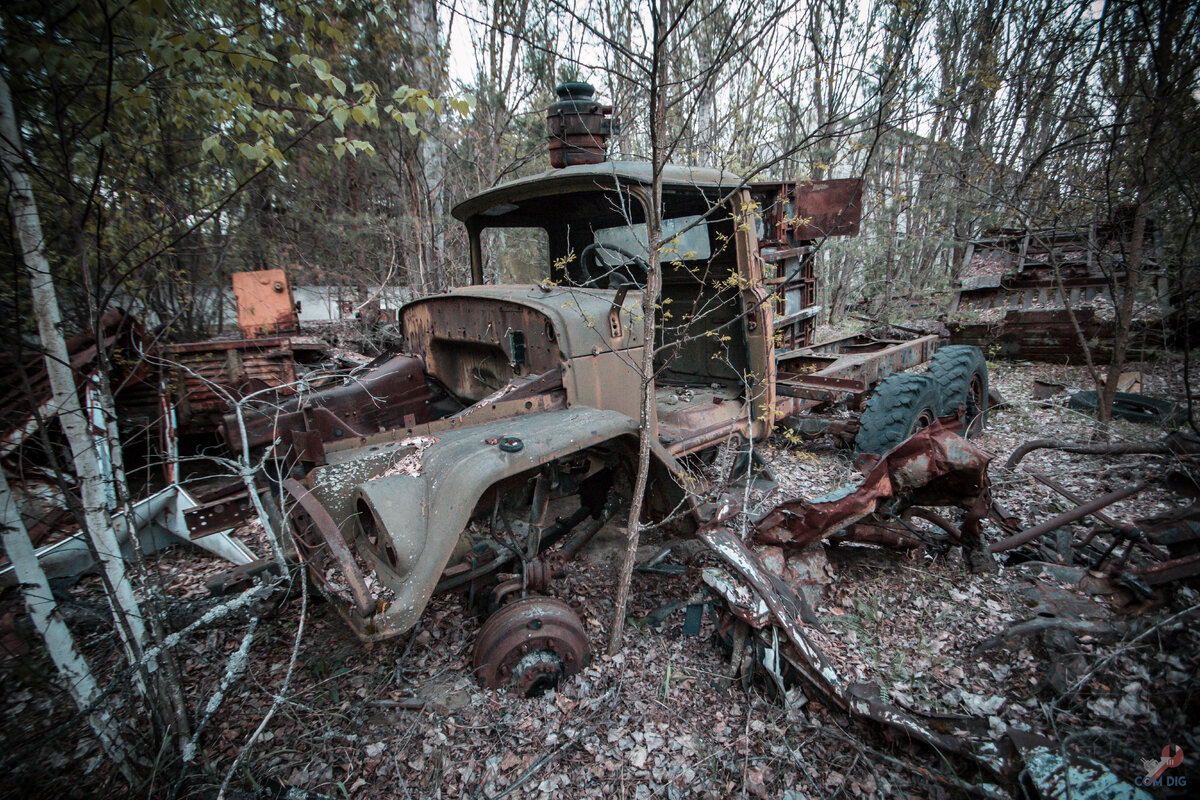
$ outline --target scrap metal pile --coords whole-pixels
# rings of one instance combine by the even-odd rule
[[[700,508],[696,536],[721,562],[701,572],[713,606],[718,636],[737,656],[748,646],[756,669],[787,703],[797,688],[831,707],[890,728],[945,753],[968,758],[998,782],[1041,767],[1039,788],[1050,797],[1068,776],[1099,775],[1116,787],[1124,786],[1095,763],[1063,759],[1055,742],[1027,731],[1011,728],[998,737],[983,717],[918,711],[889,702],[887,687],[841,675],[812,634],[826,632],[812,608],[832,579],[825,545],[868,545],[904,551],[961,549],[971,570],[994,569],[993,555],[1066,564],[1058,573],[1090,593],[1150,598],[1160,586],[1200,575],[1200,492],[1183,472],[1144,480],[1088,501],[1044,473],[1027,473],[1077,506],[1027,529],[995,500],[987,471],[994,457],[960,435],[962,422],[948,418],[933,423],[883,455],[860,458],[861,479],[815,497],[788,497],[747,521],[740,487],[726,488],[721,505]],[[479,634],[470,668],[483,684],[534,696],[578,672],[590,657],[587,633],[569,604],[548,594],[592,535],[625,507],[609,481],[574,512],[555,517],[546,511],[549,486],[562,487],[633,453],[612,451],[590,467],[550,461],[534,482],[531,522],[498,522],[509,544],[485,547],[482,540],[442,573],[425,597],[405,602],[345,540],[332,513],[355,514],[342,472],[361,480],[362,462],[346,457],[368,455],[378,462],[372,472],[381,481],[439,467],[426,461],[426,449],[442,440],[516,457],[539,437],[565,436],[585,446],[589,435],[598,446],[629,427],[583,432],[563,406],[557,373],[522,379],[466,409],[424,374],[417,358],[393,354],[359,380],[340,382],[301,400],[275,399],[269,407],[204,423],[220,431],[235,454],[247,447],[287,465],[324,468],[311,486],[284,477],[282,509],[299,559],[364,641],[411,629],[431,593],[456,592],[491,616]],[[136,506],[134,527],[184,535],[241,566],[212,587],[221,592],[244,586],[269,563],[257,560],[225,532],[252,517],[254,508],[243,485],[228,483],[197,504],[180,487]],[[1103,509],[1156,485],[1168,486],[1192,500],[1169,513],[1128,521],[1111,516]],[[1070,615],[1069,601],[1036,586],[1029,590],[1046,617]],[[1076,541],[1060,535],[1065,525],[1091,517],[1097,525]],[[1172,452],[1195,453],[1197,443],[1177,435],[1161,447]],[[981,530],[987,520],[1007,535],[986,545]],[[1019,623],[980,648],[1027,633]],[[506,433],[478,441],[490,420]],[[469,414],[485,427],[457,430]],[[1021,450],[1004,466],[1014,471],[1027,450]],[[17,445],[28,432],[18,423],[11,438]],[[377,488],[372,502],[387,502],[388,491]]]
[[[254,554],[228,533],[245,519],[251,504],[239,481],[193,480],[184,489],[180,465],[182,441],[195,448],[212,447],[225,432],[219,428],[231,405],[253,396],[277,405],[340,377],[370,359],[335,354],[329,344],[313,336],[300,336],[290,286],[283,270],[234,273],[234,294],[238,301],[238,330],[198,341],[169,343],[148,332],[141,319],[120,308],[112,308],[66,344],[104,473],[109,508],[127,557],[135,539],[147,553],[178,542],[190,542],[242,567],[256,560]],[[0,397],[0,454],[42,565],[51,579],[74,580],[92,568],[93,559],[74,513],[81,505],[74,479],[59,467],[72,462],[54,420],[57,411],[41,356],[19,353],[10,390]],[[143,499],[123,509],[113,488],[118,481],[127,481]],[[0,584],[14,581],[11,565],[0,557]],[[190,536],[187,521],[204,520],[202,538]],[[101,375],[106,376],[114,408],[105,408]],[[240,443],[239,431],[231,431],[226,440]]]
[[[973,346],[940,347],[935,334],[902,341],[855,334],[812,344],[817,317],[811,255],[817,241],[858,232],[861,181],[746,183],[732,173],[672,165],[665,171],[664,221],[689,238],[678,269],[664,270],[660,300],[706,328],[672,327],[665,312],[653,337],[640,324],[651,271],[638,246],[653,197],[648,164],[605,161],[602,140],[571,156],[559,170],[492,187],[454,207],[470,240],[471,284],[407,303],[396,315],[405,344],[368,364],[293,333],[299,318],[283,272],[262,271],[237,278],[239,336],[153,346],[123,314],[104,346],[129,351],[116,400],[119,418],[145,420],[142,473],[164,470],[141,483],[164,491],[127,512],[127,529],[163,530],[232,558],[238,569],[212,582],[213,591],[234,591],[288,559],[302,570],[361,641],[373,642],[414,632],[435,595],[459,595],[462,611],[484,619],[471,658],[472,673],[484,685],[536,696],[583,670],[590,656],[589,632],[571,602],[572,561],[611,521],[616,529],[643,498],[646,530],[702,541],[707,560],[694,589],[714,599],[688,603],[688,629],[698,630],[706,606],[740,668],[748,653],[783,699],[799,691],[976,765],[986,781],[1010,781],[1023,769],[1046,780],[1065,765],[1056,745],[1025,730],[1000,729],[984,718],[903,708],[883,683],[849,678],[833,666],[831,639],[814,610],[832,579],[826,546],[938,553],[961,547],[965,566],[977,574],[996,570],[994,553],[1044,561],[1047,537],[1054,537],[1053,559],[1079,584],[1149,597],[1164,583],[1192,577],[1200,567],[1197,504],[1151,520],[1107,517],[1103,508],[1146,487],[1146,481],[1088,503],[1044,476],[1037,478],[1082,507],[1027,529],[993,498],[990,454],[966,439],[985,427],[990,397],[986,353]],[[797,439],[834,438],[855,448],[861,477],[817,497],[788,496],[760,513],[750,508],[756,452],[779,427]],[[485,282],[483,231],[524,227],[545,229],[553,247],[529,283]],[[589,137],[611,129],[590,85],[564,84],[548,115],[589,119]],[[5,420],[9,461],[54,410],[34,391]],[[203,494],[183,489],[183,438],[226,469],[223,482],[210,472]],[[278,559],[252,559],[228,531],[251,520],[279,537]],[[104,404],[88,399],[101,451],[133,441],[106,421]],[[90,399],[96,346],[83,338],[72,351]],[[1078,544],[1057,531],[1089,514],[1100,524]],[[736,450],[735,468],[720,476],[704,469]],[[749,219],[755,208],[767,208],[762,237]],[[653,356],[655,376],[648,386],[640,367]],[[985,523],[1006,538],[986,544]]]
[[[1127,285],[1126,260],[1134,242],[1131,208],[1119,208],[1111,221],[1096,223],[1077,229],[1002,229],[989,231],[966,247],[964,276],[957,283],[949,308],[951,340],[958,344],[976,345],[1009,359],[1085,364],[1084,341],[1096,361],[1110,358],[1116,328],[1112,287]],[[1131,331],[1140,348],[1162,346],[1163,320],[1170,313],[1167,274],[1155,260],[1154,220],[1148,220],[1141,249],[1147,254],[1141,268],[1143,290],[1139,301],[1140,317]]]
[[[1120,603],[1146,600],[1166,583],[1196,577],[1200,560],[1200,490],[1184,473],[1172,473],[1163,481],[1146,480],[1086,502],[1046,475],[1033,476],[1078,506],[1027,530],[993,500],[986,468],[993,457],[940,423],[923,430],[870,465],[860,481],[815,498],[785,500],[744,527],[745,538],[730,525],[740,510],[727,504],[697,534],[727,565],[705,570],[703,579],[722,604],[717,629],[735,653],[734,670],[743,641],[751,642],[755,666],[784,699],[796,684],[835,708],[888,726],[941,751],[967,757],[998,782],[1013,781],[1022,770],[1042,797],[1068,796],[1093,783],[1096,797],[1135,797],[1138,791],[1095,762],[1074,757],[1064,759],[1060,745],[1020,727],[1007,727],[1001,735],[984,717],[922,713],[887,702],[888,688],[840,676],[812,633],[829,634],[811,608],[831,579],[822,542],[871,544],[900,549],[964,547],[964,561],[973,569],[995,569],[991,554],[1006,554],[1011,562],[1047,561],[1042,576],[1013,587],[1027,595],[1034,614],[979,645],[977,652],[1056,628],[1084,634],[1114,634],[1116,630],[1094,603],[1079,600],[1075,594],[1117,596]],[[1105,508],[1156,483],[1168,485],[1192,501],[1168,513],[1130,522],[1105,515]],[[993,522],[1007,537],[985,546],[979,533],[982,520]],[[1064,526],[1092,516],[1098,524],[1074,542]],[[929,506],[961,508],[962,520],[957,525]],[[1066,555],[1045,542],[1055,534]],[[1174,447],[1195,453],[1195,441]],[[1051,685],[1061,665],[1050,665]]]

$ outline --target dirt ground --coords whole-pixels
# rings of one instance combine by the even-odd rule
[[[793,693],[785,705],[761,681],[729,683],[727,659],[707,614],[699,636],[684,636],[682,611],[673,612],[657,627],[643,618],[668,603],[704,597],[700,571],[719,562],[696,546],[677,545],[666,561],[687,567],[680,575],[635,573],[624,647],[615,657],[603,654],[613,607],[617,536],[602,537],[552,593],[570,602],[586,625],[594,652],[590,665],[555,691],[531,701],[481,688],[469,675],[471,649],[481,621],[465,614],[459,597],[436,598],[411,638],[362,646],[326,603],[295,597],[273,609],[257,626],[249,666],[208,724],[188,779],[165,757],[148,797],[210,797],[282,688],[301,623],[303,627],[290,685],[275,715],[245,756],[230,789],[281,798],[289,788],[322,797],[435,797],[774,798],[1007,796],[969,765]],[[1053,578],[1037,580],[1042,595],[1029,594],[1044,566],[1001,562],[996,574],[968,574],[957,550],[906,553],[843,545],[828,550],[835,579],[815,609],[822,627],[810,633],[846,678],[880,682],[889,701],[906,708],[967,713],[985,717],[997,735],[1010,725],[1045,734],[1132,782],[1168,743],[1181,746],[1187,757],[1178,772],[1197,784],[1200,646],[1194,620],[1200,597],[1193,586],[1172,585],[1148,598],[1088,596]],[[0,752],[42,745],[4,779],[0,795],[29,797],[121,796],[121,786],[82,724],[55,732],[72,711],[38,646],[13,634],[0,643]],[[993,413],[977,443],[997,457],[990,468],[996,499],[1029,526],[1069,506],[1026,474],[1005,472],[1001,464],[1018,444],[1033,438],[1087,439],[1090,418],[1066,409],[1066,393],[1043,403],[1031,400],[1035,377],[1088,389],[1083,369],[991,363],[991,380],[1010,405]],[[1045,449],[1024,460],[1088,498],[1184,465],[1168,456],[1081,457]],[[781,489],[755,500],[761,511],[788,495],[822,493],[854,477],[849,452],[820,444],[800,450],[775,441],[765,452]],[[190,709],[202,708],[220,685],[229,656],[241,645],[247,625],[230,623],[203,630],[178,651]],[[177,549],[159,556],[154,566],[169,596],[201,599],[204,578],[226,567],[200,551]],[[1046,597],[1095,626],[1083,631],[995,640],[1012,624],[1038,617]],[[1111,508],[1118,519],[1140,517],[1178,505],[1180,497],[1155,489]],[[81,642],[93,664],[116,664],[116,644],[110,629],[84,625]],[[1148,394],[1181,397],[1176,366],[1141,364]],[[1117,439],[1146,442],[1162,435],[1148,426],[1117,422]],[[94,578],[68,589],[70,600],[84,606],[100,599]],[[0,617],[21,614],[20,600],[8,591],[0,602]],[[658,552],[663,543],[651,537],[643,552]]]

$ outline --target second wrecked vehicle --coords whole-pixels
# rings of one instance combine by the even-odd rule
[[[900,372],[933,357],[936,336],[901,342],[854,337],[814,345],[813,241],[857,232],[861,183],[747,183],[730,172],[668,165],[663,172],[663,282],[654,341],[643,341],[641,312],[648,260],[646,230],[652,175],[649,163],[605,161],[604,142],[611,121],[586,84],[567,84],[548,114],[556,169],[487,190],[453,209],[470,236],[472,285],[409,303],[398,313],[406,347],[344,385],[291,401],[242,420],[226,416],[226,437],[235,448],[270,446],[283,469],[284,502],[298,557],[362,640],[382,639],[412,630],[435,592],[466,590],[490,614],[476,645],[474,667],[483,683],[534,693],[578,670],[589,656],[585,629],[568,605],[543,593],[591,534],[629,504],[639,438],[647,435],[653,458],[647,516],[695,531],[700,521],[692,497],[676,481],[682,458],[703,458],[732,437],[763,440],[782,419],[802,434],[837,433],[866,453],[881,454],[942,417],[981,422],[987,395],[987,373],[977,348],[947,348],[923,376]],[[653,414],[641,426],[641,361],[646,347],[654,349]],[[863,412],[858,419],[823,414],[837,406]]]

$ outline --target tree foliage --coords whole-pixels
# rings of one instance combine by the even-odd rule
[[[6,6],[2,18],[6,64],[37,185],[54,266],[79,290],[70,306],[82,322],[114,301],[144,306],[161,321],[193,334],[208,317],[230,270],[273,265],[286,243],[288,203],[318,181],[336,185],[356,163],[377,154],[376,138],[417,137],[421,119],[442,112],[442,102],[426,89],[408,86],[404,70],[382,68],[404,44],[403,7],[387,2],[248,4],[153,0],[118,3],[91,0],[78,4],[14,3]],[[295,209],[310,216],[339,212],[326,193]],[[450,101],[466,111],[466,100]]]

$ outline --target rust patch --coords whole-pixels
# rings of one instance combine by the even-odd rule
[[[986,470],[992,456],[956,434],[951,426],[938,422],[910,438],[876,461],[859,484],[842,487],[818,498],[789,500],[771,509],[758,520],[755,527],[755,540],[765,544],[804,546],[839,532],[881,509],[890,501],[903,498],[917,504],[952,505],[970,509],[978,498],[990,496]]]
[[[299,320],[291,288],[285,271],[280,269],[257,271],[235,272],[232,276],[233,289],[236,300],[239,327],[246,339],[299,331]]]

